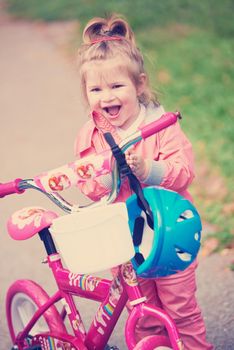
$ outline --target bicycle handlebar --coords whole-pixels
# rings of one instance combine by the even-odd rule
[[[138,128],[140,129],[142,138],[145,139],[151,136],[156,133],[176,122],[179,117],[180,120],[181,116],[179,112],[175,112],[177,113],[167,113],[165,114],[159,119],[141,127]]]
[[[14,180],[6,183],[0,183],[0,198],[2,198],[8,195],[18,193],[16,194],[20,194],[24,192],[26,190],[18,188],[20,183],[21,183],[22,179],[18,178]]]
[[[121,181],[116,164],[115,162],[113,165],[113,159],[111,149],[101,152],[101,153],[80,159],[53,170],[46,172],[34,177],[34,179],[24,180],[18,178],[8,183],[0,183],[0,198],[16,193],[20,194],[29,188],[38,190],[46,195],[57,205],[65,211],[69,212],[86,208],[87,206],[72,205],[63,198],[57,192],[86,181],[112,172],[112,179],[113,183],[112,190],[108,197],[103,199],[99,202],[89,204],[88,207],[93,206],[99,206],[104,201],[107,203],[112,203],[117,196]],[[131,146],[143,139],[145,139],[175,123],[181,117],[179,112],[173,113],[169,112],[162,115],[159,119],[141,127],[134,133],[123,140],[121,142],[119,146],[123,152]]]

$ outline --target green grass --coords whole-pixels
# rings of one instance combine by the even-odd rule
[[[217,37],[210,33],[185,27],[177,29],[175,25],[162,31],[154,28],[149,31],[147,37],[140,36],[143,48],[149,55],[151,62],[155,62],[154,67],[151,64],[151,75],[156,75],[154,81],[157,87],[158,81],[163,94],[162,99],[169,108],[176,108],[181,109],[185,117],[183,123],[193,141],[198,142],[200,141],[206,144],[205,152],[209,154],[209,158],[212,163],[218,163],[222,169],[222,173],[227,177],[231,177],[234,171],[234,165],[232,161],[234,140],[234,110],[232,107],[232,93],[234,86],[234,66],[233,62],[234,44],[231,40]],[[183,32],[182,34],[176,32],[176,30]],[[162,34],[164,37],[162,42]]]
[[[234,115],[232,91],[234,91],[234,65],[233,61],[234,43],[229,37],[217,36],[214,32],[191,26],[175,23],[163,28],[154,27],[148,28],[147,35],[140,30],[138,34],[143,52],[146,52],[147,69],[151,72],[152,82],[156,89],[159,85],[160,99],[168,110],[180,110],[183,117],[182,126],[193,143],[196,155],[197,177],[192,189],[203,218],[213,224],[215,228],[215,235],[220,241],[219,249],[233,245],[234,223],[233,207],[228,210],[234,201],[234,188],[233,184],[234,164],[233,160],[234,146]],[[220,177],[224,180],[216,180]],[[204,161],[206,165],[204,170]]]
[[[146,65],[150,74],[152,86],[159,91],[159,97],[167,110],[180,110],[183,117],[182,126],[193,143],[196,155],[197,173],[197,178],[192,188],[198,206],[204,219],[213,224],[216,229],[216,235],[220,241],[220,248],[233,245],[234,229],[234,210],[231,205],[234,201],[234,187],[233,183],[234,165],[234,111],[233,104],[234,78],[234,43],[233,39],[234,31],[233,15],[234,11],[234,0],[217,1],[213,0],[196,1],[192,0],[133,0],[111,0],[107,1],[81,0],[19,0],[8,0],[9,11],[16,16],[33,19],[56,20],[77,19],[83,26],[92,16],[101,16],[106,13],[117,12],[126,15],[134,30],[140,47],[144,53]]]
[[[144,29],[155,24],[159,26],[164,26],[172,22],[178,22],[193,25],[211,30],[221,35],[227,35],[231,37],[234,33],[233,16],[234,5],[233,0],[224,0],[220,1],[214,0],[205,0],[201,1],[187,0],[166,0],[162,1],[158,0],[110,0],[106,1],[102,0],[55,0],[51,1],[45,0],[8,0],[9,11],[24,18],[38,19],[39,18],[49,21],[57,20],[78,19],[81,23],[85,23],[89,19],[94,16],[99,16],[105,13],[118,12],[128,16],[134,29]]]

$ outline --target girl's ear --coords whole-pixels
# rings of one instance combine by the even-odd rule
[[[142,73],[141,72],[138,78],[137,93],[138,96],[143,95],[141,94],[145,91],[146,83],[147,79],[146,74]]]

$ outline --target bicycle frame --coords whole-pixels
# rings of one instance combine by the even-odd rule
[[[67,313],[74,335],[71,335],[66,331],[55,334],[42,333],[34,336],[32,344],[38,344],[40,337],[45,339],[51,336],[61,340],[69,350],[75,349],[79,350],[92,349],[100,350],[104,349],[117,322],[127,302],[129,302],[130,310],[125,329],[125,336],[127,345],[130,350],[134,349],[136,345],[136,341],[134,333],[137,322],[139,318],[148,315],[155,317],[165,326],[169,337],[171,346],[176,350],[183,349],[182,344],[175,325],[172,319],[162,310],[147,303],[146,299],[142,294],[138,285],[136,275],[131,263],[129,262],[119,266],[117,276],[112,280],[105,279],[88,275],[74,273],[64,268],[60,256],[57,251],[48,228],[47,227],[38,232],[44,244],[47,254],[47,262],[52,272],[58,288],[57,292],[39,307],[31,319],[21,332],[16,337],[15,344],[19,350],[26,349],[24,341],[30,333],[30,331],[42,315],[53,305],[59,301],[63,302],[65,311],[63,310],[60,315],[62,321]],[[38,186],[37,181],[16,179],[17,180],[4,184],[0,184],[0,197],[15,193],[23,193],[25,189],[32,188],[41,191],[66,212],[81,211],[83,207],[71,205],[67,202],[59,195],[54,192],[50,193],[42,187]],[[157,121],[145,126],[141,131],[136,133],[123,142],[121,148],[124,152],[130,145],[135,143],[141,139],[146,138],[175,122],[180,115],[169,113],[161,120]],[[100,305],[89,328],[87,334],[80,315],[73,299],[73,295],[99,302]],[[115,167],[113,181],[114,185],[112,191],[106,201],[106,203],[112,203],[118,193],[119,179],[117,175],[117,167]],[[77,181],[77,177],[69,183],[69,187]],[[94,205],[102,205],[99,203]]]
[[[127,345],[129,349],[134,349],[136,342],[134,331],[138,319],[143,316],[149,315],[157,317],[162,323],[166,327],[173,349],[181,350],[181,341],[173,321],[164,311],[158,308],[151,306],[146,303],[146,298],[142,295],[138,285],[136,276],[130,262],[119,266],[119,273],[112,281],[89,275],[75,274],[63,268],[59,254],[52,254],[47,257],[49,266],[52,270],[56,282],[58,286],[58,291],[40,308],[36,312],[29,323],[20,334],[16,337],[16,344],[20,345],[28,335],[33,326],[42,315],[55,303],[62,300],[66,311],[71,325],[74,332],[74,336],[67,334],[57,334],[56,337],[61,337],[63,341],[73,345],[80,349],[81,342],[89,349],[95,349],[99,350],[104,349],[119,318],[128,300],[132,308],[127,321],[125,332]],[[74,302],[72,296],[76,296],[100,302],[100,305],[95,315],[92,323],[87,333],[85,332],[83,322]]]

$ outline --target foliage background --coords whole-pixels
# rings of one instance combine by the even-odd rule
[[[56,21],[78,20],[82,28],[87,21],[94,16],[101,16],[114,12],[120,13],[126,16],[135,32],[138,44],[144,53],[146,65],[150,75],[152,87],[157,91],[159,98],[167,110],[180,110],[183,117],[181,125],[192,141],[196,156],[197,175],[192,190],[198,207],[205,221],[211,224],[211,235],[215,237],[218,244],[214,244],[214,248],[234,247],[234,188],[233,184],[234,162],[234,111],[232,102],[234,87],[234,37],[234,0],[205,0],[201,1],[187,0],[117,0],[100,1],[92,0],[7,0],[8,11],[14,16],[33,20]],[[80,40],[80,31],[77,35],[73,45],[79,46]]]

